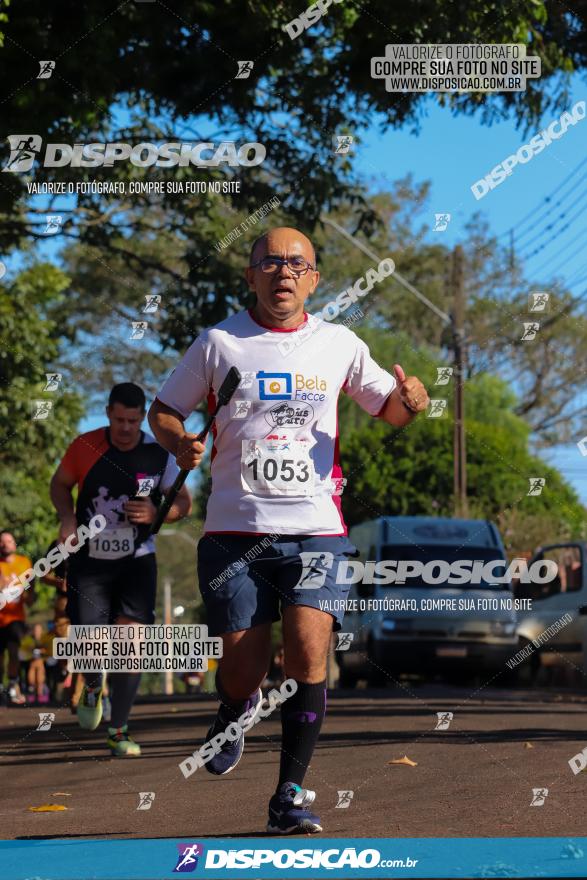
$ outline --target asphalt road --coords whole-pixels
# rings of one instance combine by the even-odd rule
[[[573,774],[567,761],[587,745],[587,694],[482,689],[478,694],[467,688],[407,685],[385,690],[334,691],[329,696],[328,711],[321,739],[305,784],[317,791],[316,810],[322,819],[326,837],[581,836],[585,833],[585,792],[587,773]],[[36,731],[39,708],[0,709],[1,822],[3,839],[64,838],[261,836],[265,829],[267,803],[275,784],[279,760],[279,715],[263,721],[250,732],[241,764],[226,778],[214,778],[202,768],[186,781],[177,764],[201,742],[217,705],[211,699],[184,697],[137,705],[131,732],[144,748],[139,759],[113,759],[104,747],[105,727],[93,733],[80,730],[68,709],[50,709],[57,714],[50,731]],[[56,803],[68,807],[63,812],[32,813],[28,807]],[[439,711],[455,713],[448,730],[435,730]],[[531,806],[533,787],[550,789],[543,806]],[[150,810],[137,810],[140,792],[156,792]],[[338,790],[354,791],[350,806],[337,809]],[[406,755],[418,766],[388,764]]]

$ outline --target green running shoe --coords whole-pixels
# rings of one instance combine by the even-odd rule
[[[80,726],[84,729],[92,731],[96,729],[99,725],[102,717],[102,688],[98,688],[91,690],[84,686],[77,707],[77,715]]]
[[[112,754],[119,757],[137,757],[141,755],[141,748],[128,734],[128,726],[125,725],[119,728],[108,727],[108,735],[107,744]]]

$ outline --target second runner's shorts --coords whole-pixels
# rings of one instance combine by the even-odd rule
[[[155,553],[150,553],[139,557],[128,556],[118,560],[83,560],[81,565],[73,558],[69,566],[67,580],[67,614],[72,624],[81,625],[113,624],[119,614],[145,624],[152,624],[155,619],[155,608],[157,571]]]
[[[270,536],[217,534],[210,533],[203,536],[198,543],[198,570],[199,586],[207,613],[209,634],[215,636],[279,620],[283,609],[290,605],[304,605],[321,609],[333,615],[333,631],[340,631],[344,614],[344,605],[351,585],[336,582],[339,563],[347,562],[349,556],[357,555],[356,548],[346,536],[324,536],[280,535],[270,543]]]

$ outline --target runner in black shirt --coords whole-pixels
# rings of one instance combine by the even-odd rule
[[[69,560],[67,583],[67,614],[74,625],[153,623],[156,592],[156,565],[154,539],[148,534],[161,496],[173,483],[178,469],[172,456],[140,428],[145,412],[145,397],[141,388],[132,383],[121,383],[112,389],[106,411],[110,425],[78,436],[70,445],[51,481],[51,498],[61,520],[59,540],[63,541],[100,513],[108,523],[104,530],[84,544]],[[140,756],[140,746],[128,736],[127,722],[140,682],[140,673],[115,673],[110,676],[112,715],[108,745],[115,756]],[[86,684],[77,708],[79,724],[85,729],[96,730],[102,717],[102,674],[86,674]],[[191,507],[190,495],[185,485],[172,506],[166,521],[173,522],[189,514]],[[75,513],[71,491],[77,484],[78,493]]]

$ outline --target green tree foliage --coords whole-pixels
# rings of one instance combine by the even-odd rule
[[[69,280],[60,270],[49,264],[37,264],[20,272],[9,284],[0,284],[0,323],[1,329],[0,368],[0,418],[2,425],[0,460],[3,487],[0,496],[0,525],[14,532],[22,552],[34,557],[42,554],[55,535],[56,517],[49,499],[49,480],[68,443],[74,436],[77,423],[83,412],[82,401],[74,381],[65,377],[56,391],[45,391],[47,372],[62,372],[61,359],[68,340],[63,339],[60,314]],[[36,400],[49,400],[53,405],[47,419],[32,419]]]
[[[465,301],[465,377],[467,381],[481,373],[494,373],[511,384],[517,396],[514,412],[528,422],[536,443],[545,446],[574,440],[581,431],[586,413],[585,401],[578,393],[577,377],[584,373],[587,326],[584,297],[574,298],[562,285],[526,278],[521,267],[492,236],[482,217],[473,217],[463,241]],[[452,256],[445,246],[428,240],[431,216],[428,211],[427,185],[417,186],[409,179],[397,182],[391,192],[378,192],[371,199],[375,212],[385,221],[370,237],[355,229],[352,210],[338,210],[333,219],[353,236],[354,245],[326,224],[316,233],[324,279],[320,283],[315,302],[322,304],[358,279],[373,262],[357,245],[369,246],[378,256],[392,256],[397,271],[356,303],[366,315],[353,326],[361,335],[364,329],[377,361],[389,364],[391,349],[408,362],[416,356],[420,375],[426,361],[435,366],[452,365],[452,329],[436,313],[401,283],[403,278],[450,318],[453,307],[453,292],[448,281]],[[530,312],[530,292],[546,291],[550,298],[545,312]],[[536,321],[540,327],[532,340],[522,340],[525,324]],[[436,380],[435,369],[429,378]]]
[[[467,384],[466,398],[471,415],[466,418],[467,472],[470,515],[492,519],[500,517],[509,530],[510,546],[522,548],[525,535],[517,530],[531,519],[536,521],[535,533],[548,524],[552,541],[560,536],[579,537],[584,533],[585,510],[574,491],[557,471],[527,451],[528,427],[513,411],[513,399],[508,387],[494,377],[481,376]],[[453,515],[453,430],[452,407],[448,406],[446,415],[437,419],[420,417],[408,427],[397,431],[381,421],[361,416],[361,425],[347,434],[341,418],[341,453],[343,469],[348,481],[342,497],[345,518],[350,525],[382,515]],[[529,496],[530,478],[541,477],[547,480],[541,495]]]
[[[388,0],[374,0],[367,6],[350,2],[331,6],[320,22],[292,41],[282,27],[306,8],[305,2],[272,3],[267,0],[225,0],[221,3],[181,0],[173,4],[125,3],[112,6],[66,2],[51,4],[33,0],[24,6],[2,0],[0,19],[3,37],[0,59],[3,91],[10,104],[10,131],[28,133],[34,120],[34,130],[53,142],[178,140],[215,141],[236,137],[267,144],[269,157],[261,168],[234,171],[234,178],[243,181],[242,191],[231,198],[232,208],[248,213],[276,193],[283,193],[290,216],[312,230],[324,210],[330,210],[344,196],[353,198],[368,224],[371,211],[356,189],[351,160],[333,160],[332,138],[351,129],[356,138],[376,117],[382,130],[405,125],[417,129],[426,111],[424,94],[387,93],[383,82],[370,77],[371,56],[383,54],[387,43],[522,43],[543,62],[541,80],[530,80],[525,91],[497,94],[438,95],[437,100],[457,113],[477,113],[485,124],[511,114],[524,126],[536,125],[545,111],[564,106],[569,96],[567,74],[584,66],[586,46],[577,17],[553,0],[525,0],[506,10],[499,2],[389,4]],[[85,242],[114,252],[122,228],[137,230],[131,211],[123,217],[114,200],[105,214],[101,197],[80,196],[64,227],[64,236],[82,235]],[[27,210],[26,177],[13,175],[0,190],[0,247],[4,252],[22,240],[42,236],[39,213]],[[121,169],[75,169],[75,180],[94,178],[116,179]],[[210,239],[194,238],[192,267],[208,255]],[[39,58],[57,61],[51,79],[37,79]],[[242,54],[255,61],[249,79],[235,79]],[[71,177],[71,169],[47,169],[40,179],[63,180]],[[153,169],[133,169],[132,174],[141,179],[167,178]],[[204,229],[214,215],[204,199],[198,213]],[[203,267],[188,283],[205,286],[207,275]],[[198,178],[225,177],[205,169]],[[162,197],[167,210],[176,199],[173,195]],[[184,176],[194,177],[193,169],[184,169]],[[3,143],[0,160],[9,155]]]
[[[116,239],[121,251],[104,259],[99,247],[74,243],[63,252],[64,265],[73,282],[61,314],[64,326],[76,341],[75,356],[86,367],[79,377],[93,397],[114,381],[135,380],[153,394],[177,358],[172,349],[184,351],[203,328],[219,321],[228,313],[249,306],[252,301],[243,276],[252,239],[270,226],[296,222],[282,205],[228,247],[217,251],[212,243],[244,220],[246,214],[232,211],[219,196],[211,196],[208,213],[202,218],[195,203],[184,210],[183,235],[179,235],[180,214],[178,204],[168,216],[174,221],[167,225],[162,207],[154,213],[147,202],[134,206],[133,214],[143,231]],[[586,407],[577,394],[576,377],[583,372],[587,330],[584,305],[561,287],[527,280],[518,264],[512,263],[480,217],[475,217],[464,240],[466,309],[465,318],[466,379],[492,371],[515,386],[518,397],[514,412],[523,416],[535,433],[535,439],[545,445],[572,439],[580,430]],[[307,308],[316,313],[342,291],[353,286],[380,257],[392,257],[397,270],[356,303],[366,315],[353,326],[361,332],[373,330],[370,340],[376,360],[389,363],[389,347],[394,345],[403,360],[418,352],[420,373],[425,362],[439,366],[453,363],[451,327],[404,285],[411,285],[450,317],[453,293],[448,282],[452,255],[439,236],[429,235],[433,217],[428,200],[428,184],[407,179],[396,181],[389,192],[361,190],[373,209],[368,229],[362,228],[362,211],[347,200],[332,210],[312,235],[322,279]],[[551,292],[547,313],[529,312],[529,294],[533,289]],[[129,340],[132,321],[147,319],[148,331],[141,341]],[[143,315],[146,293],[162,296],[157,314]],[[521,341],[525,322],[538,320],[541,328],[532,341]],[[210,255],[189,269],[205,242]],[[360,247],[365,247],[378,257],[369,257]],[[351,309],[337,320],[348,319]]]

